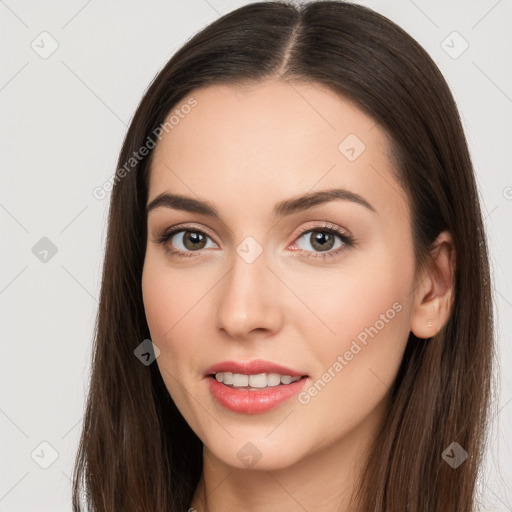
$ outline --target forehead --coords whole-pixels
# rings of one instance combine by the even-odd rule
[[[325,86],[316,83],[293,84],[277,80],[271,80],[249,87],[217,85],[197,89],[173,108],[174,116],[172,126],[162,137],[154,151],[150,173],[148,201],[165,191],[197,196],[214,201],[237,203],[235,193],[239,196],[238,201],[246,206],[251,197],[258,196],[260,201],[272,201],[302,194],[315,188],[343,187],[363,196],[382,208],[405,208],[404,195],[393,175],[394,170],[388,155],[390,147],[386,133],[351,101],[343,98]],[[192,98],[196,101],[193,108],[182,109]]]

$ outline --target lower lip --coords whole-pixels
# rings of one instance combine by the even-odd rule
[[[227,386],[219,382],[214,377],[207,377],[210,391],[214,398],[223,406],[231,411],[248,414],[256,414],[265,412],[274,408],[296,395],[303,389],[307,378],[302,378],[290,384],[285,385],[271,386],[255,390],[242,389],[238,389]]]

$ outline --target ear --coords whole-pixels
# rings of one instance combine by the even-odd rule
[[[447,322],[450,316],[454,299],[455,255],[455,249],[451,235],[448,231],[443,231],[437,238],[431,251],[429,260],[419,279],[419,283],[414,290],[414,303],[411,315],[411,330],[416,337],[427,339],[438,333]]]

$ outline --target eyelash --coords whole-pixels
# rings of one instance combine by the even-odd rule
[[[300,239],[305,234],[315,232],[328,233],[336,235],[340,238],[344,245],[333,252],[318,252],[302,250],[301,252],[310,253],[305,257],[310,258],[326,260],[336,257],[348,247],[353,247],[356,242],[355,237],[347,234],[335,225],[327,223],[322,226],[317,226],[300,229],[296,240]],[[190,232],[199,233],[210,238],[213,238],[202,230],[191,226],[181,226],[165,231],[156,237],[155,242],[163,246],[166,252],[173,257],[177,257],[184,258],[193,257],[201,251],[194,251],[186,252],[172,249],[167,246],[167,242],[176,234],[182,232]]]

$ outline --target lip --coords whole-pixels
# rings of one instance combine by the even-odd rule
[[[205,377],[206,377],[219,372],[227,372],[244,374],[249,375],[253,375],[263,373],[277,373],[281,375],[288,375],[292,377],[299,376],[307,376],[306,372],[294,370],[279,364],[259,359],[249,361],[226,361],[217,363],[207,368],[205,372]]]
[[[207,368],[205,378],[211,394],[219,404],[230,411],[247,414],[256,414],[263,413],[277,407],[298,394],[304,387],[309,376],[302,372],[294,370],[279,364],[261,360],[243,362],[227,361],[215,364]],[[230,387],[217,381],[213,375],[219,372],[228,372],[252,375],[263,373],[276,373],[293,377],[303,377],[295,382],[285,385],[271,386],[254,390]]]
[[[252,391],[247,389],[236,389],[218,382],[214,377],[207,377],[207,382],[210,392],[220,405],[231,411],[246,414],[259,414],[273,409],[299,393],[303,389],[308,378],[302,378],[290,384],[263,388]]]

